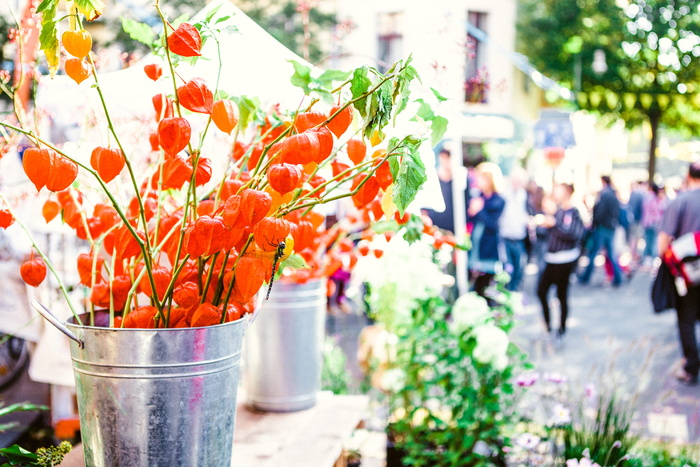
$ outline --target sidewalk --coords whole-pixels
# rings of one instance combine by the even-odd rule
[[[515,332],[515,340],[529,355],[540,373],[557,372],[566,375],[571,384],[595,384],[602,374],[617,377],[628,395],[638,393],[637,412],[634,421],[635,429],[649,436],[692,443],[700,441],[700,386],[691,387],[683,386],[675,380],[674,375],[680,368],[682,356],[677,335],[676,316],[673,310],[655,315],[650,301],[651,273],[638,271],[630,281],[616,288],[602,284],[604,277],[602,269],[598,268],[589,285],[573,284],[570,290],[569,315],[567,322],[567,335],[562,348],[558,349],[541,338],[544,328],[541,316],[541,308],[535,293],[536,275],[526,277],[524,296],[525,305],[518,317],[522,322]],[[558,326],[559,312],[557,301],[552,299],[553,328]],[[550,292],[550,297],[554,297],[554,287]]]

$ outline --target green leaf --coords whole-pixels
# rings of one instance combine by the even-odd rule
[[[330,69],[325,71],[315,80],[319,83],[328,84],[339,81],[346,81],[350,77],[351,73],[338,70],[334,70]]]
[[[391,115],[393,105],[392,94],[392,84],[388,81],[381,85],[378,89],[369,96],[369,105],[367,111],[366,120],[363,129],[363,133],[366,137],[370,137],[374,131],[378,131],[381,135],[382,128],[389,122]]]
[[[4,416],[11,413],[18,412],[48,410],[48,407],[43,405],[37,405],[30,403],[23,402],[25,403],[17,403],[6,406],[0,405],[0,416]]]
[[[392,175],[392,179],[396,180],[397,177],[400,169],[400,162],[398,158],[397,157],[393,157],[388,159],[388,161],[390,169]]]
[[[292,254],[285,260],[280,264],[280,269],[288,267],[295,269],[308,269],[309,267],[304,258],[296,254]]]
[[[410,83],[415,79],[419,79],[418,74],[414,67],[408,64],[412,61],[412,57],[409,57],[406,61],[406,63],[398,62],[394,66],[400,68],[400,70],[395,80],[393,98],[396,103],[395,115],[397,115],[404,110],[409,100],[410,94]]]
[[[218,24],[225,21],[229,20],[231,17],[230,15],[226,15],[226,16],[219,17],[215,22],[215,24]]]
[[[143,23],[127,18],[122,18],[122,28],[132,39],[151,47],[155,39],[156,35],[152,28],[147,24]]]
[[[37,455],[29,451],[28,451],[17,445],[13,445],[7,448],[0,448],[0,455],[4,456],[10,463],[9,465],[26,465],[25,463],[29,462],[34,463],[38,460]],[[37,464],[30,464],[35,465]]]
[[[45,53],[50,73],[52,77],[56,74],[59,64],[59,48],[58,35],[55,18],[58,2],[58,0],[46,0],[40,5],[42,14],[41,25],[41,30],[39,39],[40,45],[40,49]]]
[[[444,97],[440,92],[435,89],[431,87],[430,89],[439,102],[443,102],[448,100],[448,98]]]
[[[206,22],[209,23],[214,17],[222,5],[223,4],[220,4],[214,8],[207,13],[206,18]]]
[[[372,82],[368,76],[368,67],[361,67],[354,70],[350,88],[352,94],[352,98],[355,99],[363,95],[370,89]],[[354,103],[354,106],[359,112],[364,119],[367,115],[367,96]]]
[[[258,99],[245,96],[238,96],[232,98],[237,105],[239,110],[239,125],[241,130],[245,130],[255,117],[260,104]]]
[[[99,0],[75,0],[75,5],[78,9],[78,11],[84,15],[88,21],[92,21],[96,19],[101,16],[104,8],[104,4]]]
[[[56,8],[57,0],[42,0],[42,1],[37,7],[36,12],[37,14],[42,13],[47,10],[54,9]]]
[[[390,144],[387,150],[390,153],[398,153],[402,156],[399,170],[395,181],[395,185],[393,193],[393,200],[402,216],[409,204],[414,200],[417,193],[421,188],[427,179],[426,170],[419,153],[419,150],[422,140],[412,136],[403,139],[397,147]],[[394,141],[393,138],[390,143]]]
[[[419,117],[424,120],[431,120],[435,115],[431,106],[422,99],[417,99],[415,102],[419,103],[419,108],[416,114]]]
[[[334,104],[334,95],[329,91],[328,91],[321,89],[314,89],[313,92],[319,96],[322,100],[323,101],[330,105]]]
[[[311,73],[311,68],[294,60],[290,60],[294,68],[294,73],[291,78],[291,83],[295,86],[300,88],[304,91],[305,95],[309,95],[311,91],[310,86],[312,82]]]
[[[171,25],[175,28],[176,28],[181,24],[189,20],[189,14],[185,13],[184,13],[179,16],[173,21],[172,20]]]
[[[441,141],[447,130],[447,127],[449,122],[447,118],[438,115],[432,120],[431,129],[431,145],[434,147]]]

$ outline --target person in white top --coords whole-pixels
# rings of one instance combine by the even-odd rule
[[[528,210],[528,194],[526,188],[529,176],[525,170],[519,167],[513,170],[509,178],[510,184],[509,189],[504,191],[503,195],[505,206],[499,222],[500,232],[504,247],[507,266],[506,267],[511,277],[510,281],[507,285],[507,290],[514,291],[519,289],[522,281],[523,269],[523,257],[525,253],[525,241],[527,236],[530,217]]]

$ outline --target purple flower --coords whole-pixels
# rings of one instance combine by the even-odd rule
[[[537,382],[540,377],[538,373],[534,372],[527,372],[529,373],[524,373],[518,376],[515,381],[518,386],[523,387],[528,387],[533,386]]]
[[[585,394],[587,398],[592,399],[596,397],[597,393],[596,387],[593,383],[589,383],[585,385],[584,390]]]
[[[551,382],[556,384],[560,384],[565,382],[567,381],[567,377],[560,373],[554,372],[552,373],[546,373],[545,375],[545,379]]]

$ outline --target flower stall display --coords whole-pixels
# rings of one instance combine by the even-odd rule
[[[230,457],[240,345],[248,318],[257,308],[256,296],[274,294],[274,277],[284,264],[303,268],[317,242],[323,218],[316,210],[317,206],[348,197],[371,222],[404,213],[427,177],[417,151],[426,137],[388,129],[396,116],[406,110],[412,82],[418,77],[409,60],[397,62],[385,75],[365,66],[350,73],[327,71],[321,73],[295,62],[292,80],[307,96],[297,109],[261,108],[254,98],[235,95],[235,89],[224,89],[224,83],[180,77],[177,67],[186,62],[196,72],[204,41],[216,42],[219,67],[225,58],[219,42],[231,19],[214,8],[201,21],[172,23],[155,3],[164,28],[152,47],[161,61],[144,66],[143,80],[167,83],[169,90],[153,96],[154,119],[137,148],[125,144],[105,102],[87,31],[81,25],[100,16],[99,2],[71,1],[64,17],[57,0],[43,0],[36,9],[41,18],[41,44],[52,74],[61,66],[77,86],[91,86],[104,105],[104,142],[71,154],[49,141],[37,123],[41,116],[27,115],[17,103],[13,117],[0,123],[7,141],[20,134],[32,145],[23,152],[22,168],[40,195],[47,197],[41,212],[47,222],[59,217],[86,246],[75,260],[81,286],[88,291],[85,311],[71,300],[65,283],[37,243],[20,271],[27,285],[40,286],[52,273],[73,312],[67,331],[75,341],[71,344],[87,465],[224,465]],[[14,200],[0,192],[0,228],[16,224],[29,232]],[[18,83],[3,88],[14,97]]]
[[[515,420],[513,371],[522,364],[524,356],[511,341],[509,335],[515,325],[514,308],[519,297],[513,296],[499,283],[499,305],[490,308],[485,300],[474,293],[460,296],[452,306],[443,299],[448,284],[441,267],[443,256],[449,257],[455,245],[452,238],[441,236],[440,232],[422,224],[417,216],[387,242],[383,238],[375,239],[369,248],[383,250],[379,258],[369,254],[359,260],[355,270],[358,280],[365,280],[368,291],[368,312],[378,323],[360,338],[361,365],[369,370],[371,381],[386,397],[388,408],[388,427],[387,466],[400,465],[442,466],[457,465],[500,465],[505,462],[510,433],[509,428]],[[398,258],[410,258],[411,266]],[[390,278],[399,278],[394,285]]]

